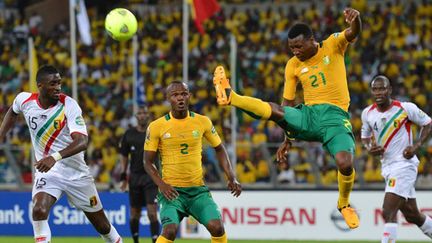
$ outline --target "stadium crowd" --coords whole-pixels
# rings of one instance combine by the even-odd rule
[[[189,83],[193,96],[191,102],[193,111],[209,116],[229,147],[231,139],[230,118],[230,109],[216,106],[211,79],[213,71],[217,64],[229,65],[229,35],[234,35],[238,43],[238,91],[268,101],[281,103],[285,65],[290,55],[286,44],[287,32],[290,25],[296,21],[303,21],[311,24],[318,40],[322,40],[332,33],[342,30],[345,26],[342,11],[345,5],[337,1],[311,2],[300,8],[288,3],[283,3],[284,8],[273,8],[271,4],[256,5],[228,4],[221,1],[223,9],[205,24],[206,34],[200,35],[191,23],[189,46]],[[360,37],[347,51],[346,60],[351,100],[350,113],[357,144],[355,164],[361,184],[381,183],[380,162],[368,156],[361,146],[359,131],[361,126],[360,114],[362,109],[372,102],[368,90],[369,81],[377,74],[384,74],[392,80],[394,98],[402,101],[409,100],[415,103],[428,114],[432,115],[432,73],[427,71],[432,68],[432,1],[377,1],[353,0],[350,5],[362,12],[363,30]],[[91,23],[92,45],[87,47],[78,41],[78,68],[79,100],[89,131],[90,145],[86,155],[92,173],[99,183],[115,183],[119,178],[118,145],[121,136],[133,121],[132,45],[130,41],[121,43],[111,40],[104,31],[104,13],[94,7],[88,10]],[[274,155],[278,145],[285,138],[282,130],[272,122],[258,122],[240,113],[236,147],[237,163],[236,168],[240,182],[245,184],[270,183],[277,185],[309,184],[326,186],[336,184],[336,167],[332,158],[326,155],[320,146],[309,143],[299,143],[290,151],[288,164],[276,164]],[[69,29],[67,21],[48,31],[42,29],[43,19],[36,14],[24,17],[17,13],[0,15],[0,116],[4,115],[18,91],[29,91],[28,52],[27,39],[30,35],[34,38],[39,64],[51,64],[59,68],[63,76],[63,92],[71,96]],[[136,10],[139,21],[139,76],[143,79],[145,101],[157,118],[169,111],[162,91],[170,81],[182,79],[182,49],[181,8],[170,8],[170,12],[154,11],[158,6]],[[30,139],[25,123],[22,119],[15,127],[9,139],[10,144],[21,146],[24,152],[15,154],[27,183],[31,171]],[[432,187],[432,141],[420,152],[419,184]],[[205,149],[203,156],[207,182],[217,182],[221,180],[213,150]],[[0,171],[6,169],[7,165],[5,156],[0,153]],[[297,97],[301,103],[301,90]]]

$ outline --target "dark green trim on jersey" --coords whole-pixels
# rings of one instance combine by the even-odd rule
[[[195,113],[191,111],[189,111],[189,116],[191,117],[195,117]]]
[[[167,121],[171,119],[170,114],[169,113],[165,115],[165,118]]]

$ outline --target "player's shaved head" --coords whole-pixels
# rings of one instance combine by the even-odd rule
[[[290,28],[290,29],[288,33],[288,39],[293,39],[301,35],[303,35],[303,38],[306,39],[310,38],[312,35],[313,34],[311,28],[307,24],[300,22],[295,24]]]
[[[170,93],[174,86],[182,85],[188,92],[189,90],[188,85],[185,83],[181,81],[177,80],[176,81],[172,81],[168,86],[166,89],[166,94],[168,95]]]
[[[371,82],[371,86],[373,86],[376,81],[382,81],[384,83],[384,87],[389,88],[387,87],[391,87],[390,82],[390,81],[386,76],[382,75],[379,75],[375,77]]]

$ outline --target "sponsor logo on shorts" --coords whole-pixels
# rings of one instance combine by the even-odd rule
[[[395,187],[396,182],[396,178],[390,178],[388,182],[388,186],[391,187]]]
[[[90,202],[90,206],[93,207],[97,205],[98,203],[97,197],[96,196],[92,196],[89,200]]]

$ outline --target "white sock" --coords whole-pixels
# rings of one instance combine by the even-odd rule
[[[33,221],[32,224],[33,224],[34,238],[36,243],[49,243],[51,240],[51,233],[50,228],[48,222],[48,220],[40,220],[36,221]]]
[[[398,224],[396,223],[386,223],[384,226],[384,230],[382,238],[381,243],[394,243],[396,242],[397,232],[397,228]]]
[[[426,219],[423,225],[419,227],[423,232],[425,235],[432,239],[432,220],[428,215],[424,215],[426,216]]]
[[[104,240],[107,243],[123,243],[121,236],[120,236],[116,230],[113,225],[110,225],[110,231],[109,233],[105,235],[101,235],[101,236]]]

